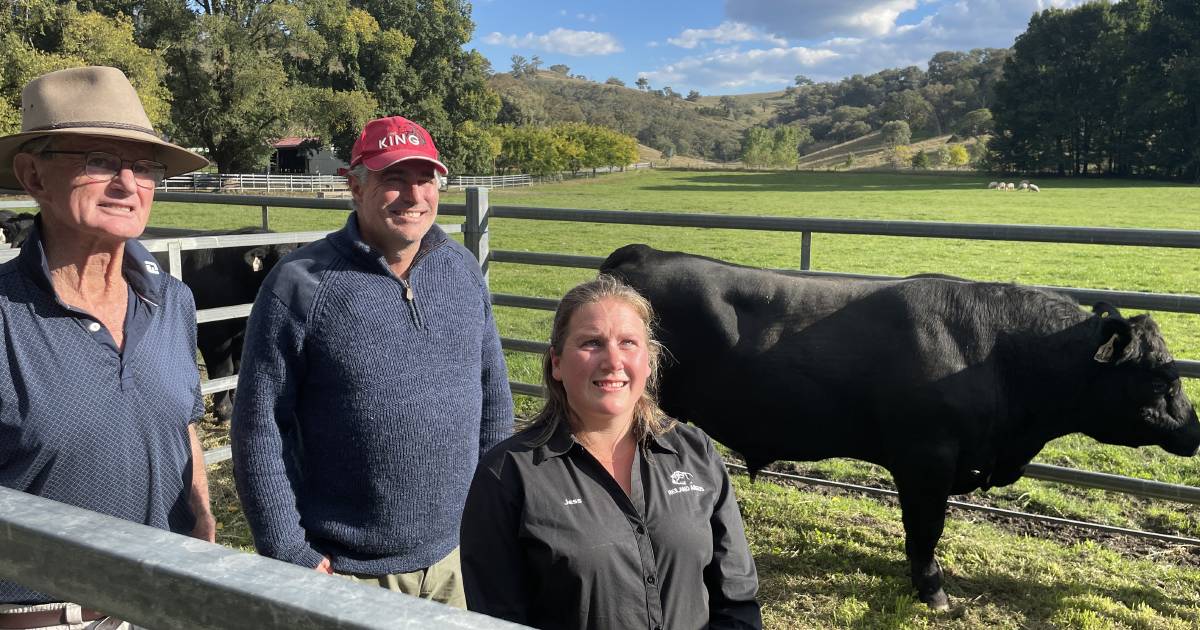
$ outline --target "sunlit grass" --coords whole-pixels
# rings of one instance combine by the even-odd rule
[[[1200,628],[1200,573],[1169,562],[1135,561],[1095,544],[1064,545],[1017,535],[994,526],[951,519],[939,551],[951,577],[947,588],[957,606],[949,615],[933,615],[914,601],[908,586],[898,510],[876,501],[825,496],[737,482],[763,580],[763,599],[770,628],[954,627],[959,628]],[[988,177],[971,174],[931,176],[859,174],[644,171],[548,186],[491,191],[491,204],[679,212],[1200,230],[1200,187],[1111,180],[1038,180],[1042,193],[987,191]],[[823,270],[896,275],[936,272],[983,280],[1183,294],[1200,292],[1200,255],[1190,250],[831,235],[813,235],[813,267]],[[637,241],[763,267],[798,267],[799,234],[605,225],[502,219],[491,221],[491,246],[498,249],[605,256],[618,246]],[[1200,537],[1200,511],[1177,504],[1145,501],[1099,491],[1026,480],[967,499],[1052,515]],[[1037,461],[1200,487],[1200,465],[1157,450],[1104,446],[1079,435],[1052,441]],[[591,271],[493,263],[490,281],[495,292],[557,298]],[[154,224],[200,227],[231,227],[258,224],[259,209],[158,203]],[[1154,313],[1177,358],[1200,359],[1200,317]],[[798,464],[798,472],[875,485],[891,483],[880,467],[848,460]],[[345,221],[345,212],[273,208],[270,224],[280,231],[336,229]],[[497,307],[496,316],[504,336],[545,340],[550,322],[549,312]],[[537,383],[541,372],[535,356],[508,352],[511,379]],[[538,400],[518,396],[518,414],[527,415],[538,407]],[[1200,399],[1200,380],[1185,385],[1193,400]],[[245,548],[249,537],[239,533],[224,540]],[[462,203],[462,194],[444,194],[443,203]]]

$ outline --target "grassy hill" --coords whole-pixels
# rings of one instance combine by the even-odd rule
[[[731,118],[722,108],[634,88],[588,81],[553,72],[541,71],[534,75],[515,78],[508,74],[497,74],[490,79],[489,85],[500,94],[503,103],[498,122],[513,124],[543,124],[577,121],[606,126],[637,138],[639,142],[662,152],[671,149],[677,154],[724,161],[737,159],[741,152],[740,142],[745,129],[774,115],[774,110],[757,110],[761,115],[753,118],[747,115]]]

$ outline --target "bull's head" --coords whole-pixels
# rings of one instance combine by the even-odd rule
[[[1184,392],[1175,363],[1155,323],[1149,315],[1139,315],[1125,320],[1117,309],[1106,303],[1098,303],[1093,309],[1098,321],[1093,357],[1097,371],[1093,395],[1098,398],[1097,417],[1083,432],[1103,442],[1130,446],[1157,445],[1176,455],[1193,456],[1200,450],[1200,420]]]
[[[295,244],[277,244],[275,245],[263,245],[252,248],[244,254],[244,260],[253,272],[257,273],[271,270],[278,261],[297,248]]]

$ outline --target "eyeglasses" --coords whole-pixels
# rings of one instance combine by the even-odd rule
[[[160,185],[165,177],[165,165],[156,161],[146,160],[126,160],[116,155],[105,152],[95,151],[73,151],[49,150],[40,152],[44,154],[84,155],[84,174],[95,181],[104,182],[109,182],[117,176],[125,164],[131,164],[136,185],[141,188],[148,189],[153,189]]]

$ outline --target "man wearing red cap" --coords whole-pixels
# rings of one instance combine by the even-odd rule
[[[344,228],[284,258],[264,282],[249,318],[231,437],[238,491],[260,554],[465,608],[457,551],[459,522],[469,484],[479,458],[512,432],[512,404],[505,365],[486,287],[475,258],[435,225],[441,180],[447,171],[427,130],[403,117],[395,116],[369,121],[353,148],[349,180],[354,208]]]

